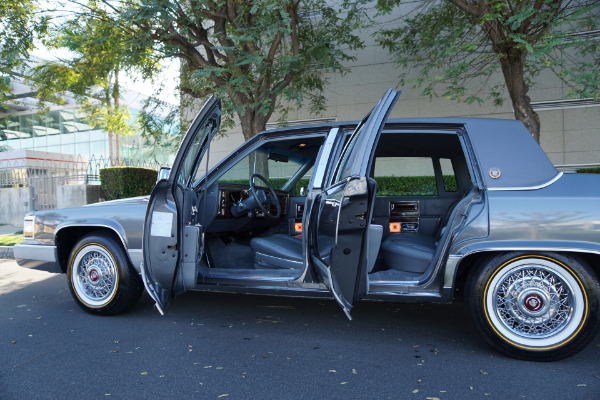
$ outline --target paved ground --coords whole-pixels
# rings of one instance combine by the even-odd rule
[[[24,229],[21,227],[16,227],[11,225],[5,224],[0,224],[0,236],[5,235],[10,235],[14,234],[19,231],[21,231]]]
[[[210,399],[518,399],[600,399],[600,336],[580,355],[560,362],[540,363],[517,361],[500,356],[477,338],[468,322],[462,305],[434,305],[378,303],[361,303],[353,310],[354,320],[349,322],[334,302],[325,300],[280,298],[203,293],[189,293],[176,300],[164,318],[154,311],[149,297],[144,297],[132,312],[118,317],[95,317],[82,312],[72,300],[64,276],[20,268],[11,260],[0,260],[0,400],[25,399],[187,398]]]

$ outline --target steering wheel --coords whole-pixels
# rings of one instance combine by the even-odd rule
[[[277,195],[272,187],[266,179],[262,175],[258,174],[253,174],[250,179],[250,193],[254,198],[259,209],[267,216],[271,218],[276,218],[280,217],[281,213],[281,207]],[[263,182],[268,189],[268,193],[261,189],[256,190],[254,181],[256,177]],[[271,214],[269,205],[274,205],[276,208],[276,214]]]

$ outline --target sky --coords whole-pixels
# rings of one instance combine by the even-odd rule
[[[179,104],[178,93],[176,93],[176,88],[179,82],[179,68],[180,64],[179,60],[166,60],[161,63],[162,67],[161,73],[157,78],[156,82],[149,81],[145,81],[134,75],[130,75],[124,72],[119,77],[122,86],[130,90],[149,96],[154,95],[163,84],[164,88],[160,97],[162,100],[175,105]],[[32,53],[35,57],[50,61],[56,60],[62,58],[64,59],[69,58],[69,52],[66,50],[49,50],[40,44],[36,48]]]

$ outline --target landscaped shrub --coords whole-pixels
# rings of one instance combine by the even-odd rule
[[[579,173],[587,173],[596,174],[600,174],[600,167],[594,167],[592,168],[582,168],[577,170],[576,172]]]
[[[112,200],[116,199],[140,196],[149,195],[155,184],[157,176],[157,171],[152,169],[136,167],[123,166],[111,167],[100,169],[100,177],[101,185],[104,191],[106,200]]]
[[[431,196],[438,195],[437,185],[434,176],[406,176],[402,177],[388,176],[375,177],[377,184],[377,196]],[[446,192],[454,192],[458,191],[456,179],[453,175],[444,175],[443,179]],[[290,193],[291,196],[299,196],[301,187],[308,187],[309,179],[300,179]],[[269,182],[274,189],[279,189],[289,180],[286,178],[270,178]],[[229,183],[247,185],[249,181],[240,179],[226,181]],[[256,182],[258,186],[262,185],[262,181],[258,180]]]
[[[382,196],[430,196],[438,194],[437,188],[434,176],[407,176],[403,177],[387,176],[375,177],[377,184],[377,195]]]

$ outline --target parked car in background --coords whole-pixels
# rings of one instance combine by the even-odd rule
[[[557,171],[520,121],[485,119],[387,119],[400,93],[389,90],[362,122],[326,124],[277,129],[258,134],[209,170],[210,142],[220,125],[220,100],[209,99],[183,139],[171,170],[161,172],[150,198],[127,199],[78,208],[37,212],[25,218],[26,241],[14,249],[20,265],[37,265],[47,261],[66,273],[75,300],[84,311],[100,315],[118,314],[132,308],[145,287],[162,314],[177,295],[189,290],[334,297],[349,318],[353,304],[360,300],[450,302],[462,296],[475,328],[491,346],[510,357],[544,361],[562,359],[578,352],[594,339],[599,327],[600,219],[600,176],[570,175]]]

